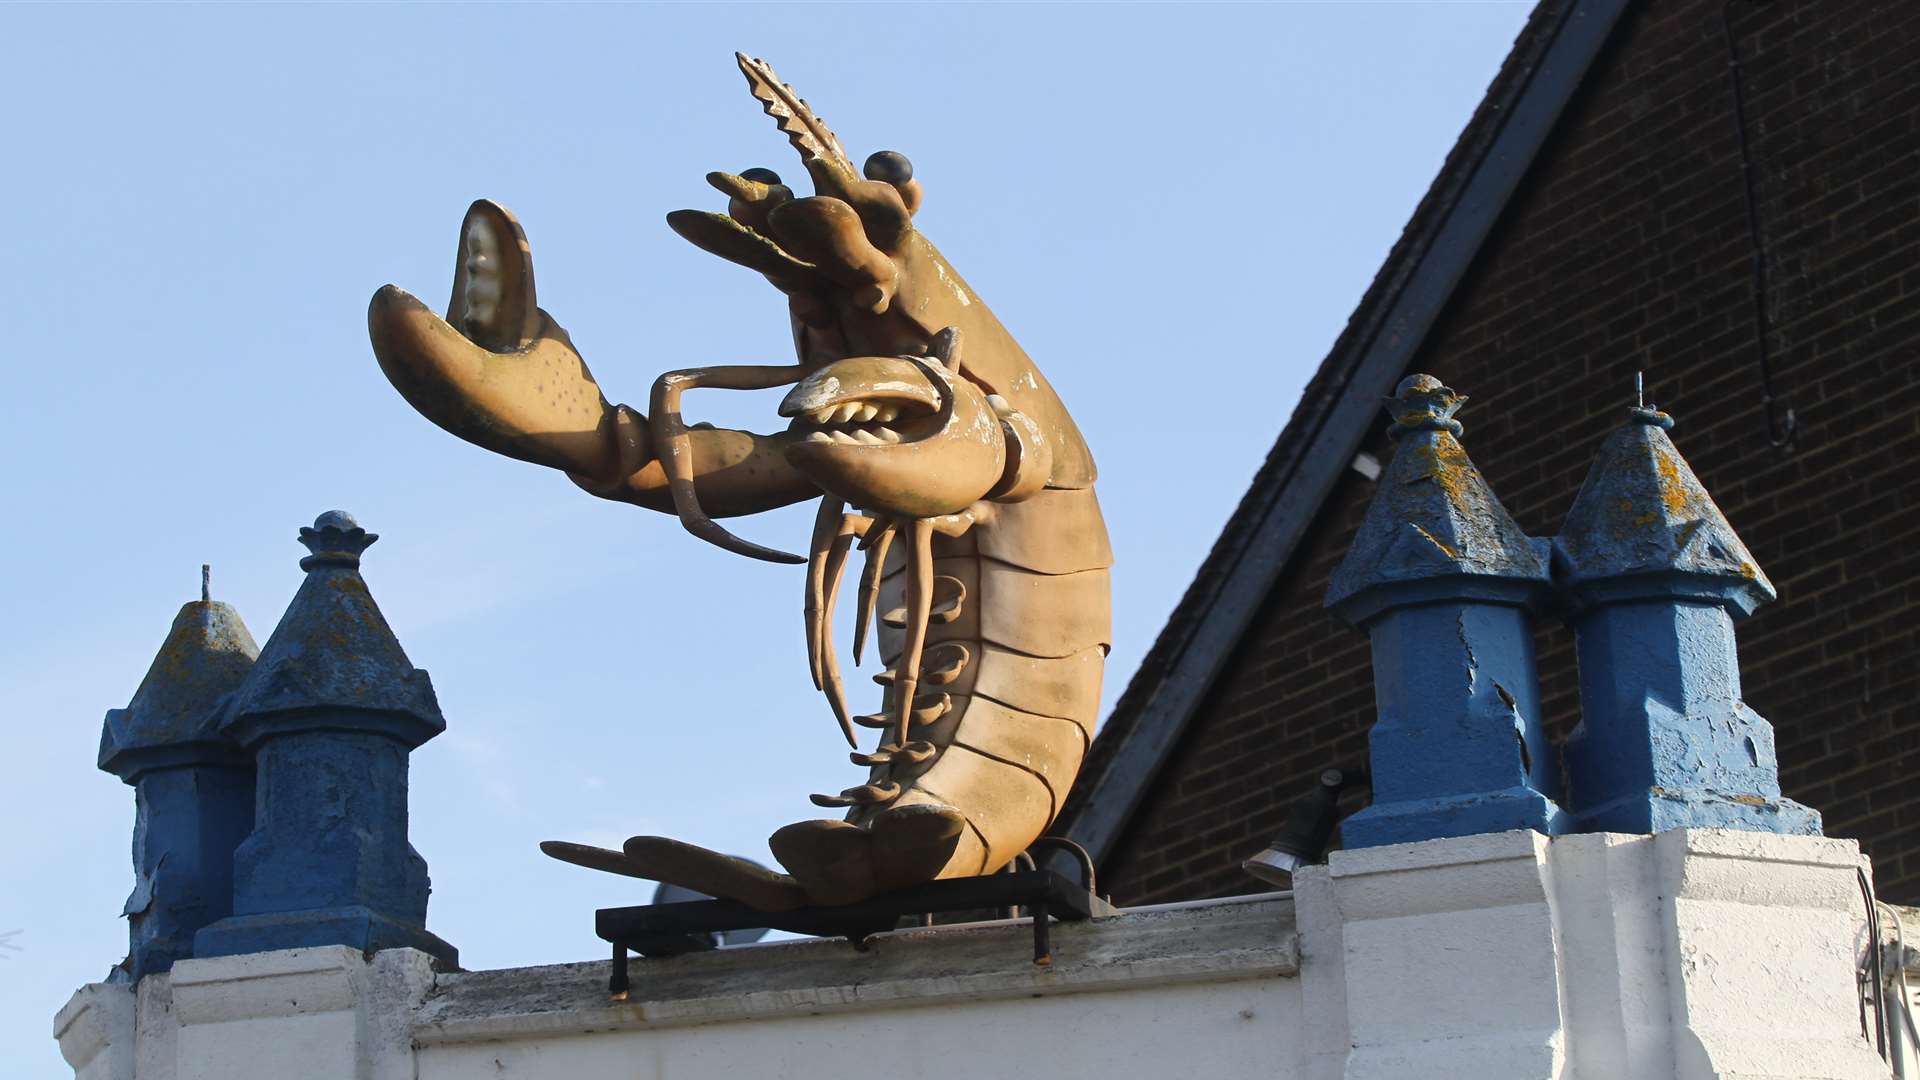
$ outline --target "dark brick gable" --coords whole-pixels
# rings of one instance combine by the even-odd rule
[[[1634,370],[1646,371],[1650,398],[1678,418],[1674,439],[1782,593],[1740,631],[1747,701],[1775,724],[1786,793],[1826,814],[1828,835],[1861,838],[1889,900],[1920,902],[1920,723],[1920,413],[1920,5],[1890,0],[1831,0],[1731,5],[1748,91],[1747,129],[1768,256],[1774,387],[1800,418],[1799,447],[1784,456],[1769,447],[1754,340],[1750,255],[1719,0],[1641,4],[1622,21],[1415,362],[1473,398],[1462,412],[1466,447],[1515,517],[1536,536],[1556,532],[1602,436],[1622,421]],[[1104,862],[1103,884],[1127,904],[1254,892],[1238,864],[1278,829],[1290,801],[1319,767],[1361,762],[1373,703],[1366,641],[1323,613],[1319,601],[1371,492],[1371,482],[1349,471],[1328,496],[1265,603]],[[1539,638],[1547,714],[1558,739],[1578,720],[1570,634],[1544,624]],[[1387,454],[1376,422],[1366,448]]]

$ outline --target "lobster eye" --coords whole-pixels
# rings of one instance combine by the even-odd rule
[[[863,174],[867,179],[897,185],[905,184],[913,178],[913,166],[906,156],[896,151],[880,151],[871,155],[863,165]]]
[[[739,175],[743,179],[771,186],[782,184],[781,179],[777,173],[770,169],[762,167],[755,167],[743,171]]]

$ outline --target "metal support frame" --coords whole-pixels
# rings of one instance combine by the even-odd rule
[[[1041,967],[1051,965],[1050,920],[1081,921],[1118,913],[1083,884],[1077,884],[1048,869],[1025,869],[999,874],[941,880],[905,888],[846,905],[808,906],[781,912],[761,911],[735,901],[720,899],[600,909],[596,911],[595,934],[612,945],[612,968],[608,989],[614,1000],[625,1000],[630,987],[629,951],[649,957],[668,957],[715,948],[712,934],[729,930],[766,927],[819,937],[844,937],[857,948],[864,948],[867,937],[896,929],[903,919],[920,920],[931,913],[1026,908],[1033,922],[1033,962]]]

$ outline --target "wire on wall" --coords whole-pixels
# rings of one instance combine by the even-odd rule
[[[1725,0],[1720,12],[1721,29],[1727,50],[1730,87],[1751,252],[1752,296],[1756,351],[1768,442],[1776,450],[1787,454],[1795,448],[1799,433],[1797,417],[1791,406],[1786,406],[1783,419],[1776,411],[1781,405],[1774,392],[1768,336],[1767,299],[1769,286],[1764,236],[1761,232],[1754,174],[1748,140],[1743,77],[1737,40],[1732,32],[1730,11],[1736,0]]]
[[[1867,1033],[1866,1003],[1870,1002],[1872,1007],[1872,1034],[1877,1052],[1884,1060],[1889,1056],[1886,1042],[1887,1024],[1881,935],[1876,901],[1864,870],[1856,868],[1859,888],[1865,903],[1868,943],[1858,974],[1864,991],[1861,1016],[1863,1035]]]

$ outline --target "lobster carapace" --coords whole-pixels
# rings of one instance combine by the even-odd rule
[[[753,94],[799,152],[817,194],[799,198],[768,169],[707,176],[729,198],[727,214],[681,210],[667,223],[696,246],[761,273],[788,297],[799,363],[682,369],[657,379],[647,413],[609,404],[564,331],[537,303],[528,244],[507,210],[484,199],[471,207],[462,226],[451,301],[444,320],[394,285],[379,290],[368,311],[373,349],[392,384],[423,415],[458,437],[505,455],[563,470],[589,493],[676,514],[690,532],[744,555],[805,564],[807,661],[868,779],[814,803],[848,810],[844,820],[807,820],[777,830],[769,844],[788,875],[663,837],[633,837],[620,852],[549,842],[548,854],[602,869],[673,882],[769,910],[852,901],[913,882],[993,872],[1022,853],[1052,822],[1080,766],[1095,725],[1109,631],[1108,539],[1093,489],[1095,468],[1082,436],[1052,388],[1000,322],[912,223],[923,193],[904,156],[882,151],[857,172],[836,137],[763,61],[737,57]],[[849,708],[831,633],[835,603],[856,544],[866,557],[856,590],[855,662],[872,624],[885,671],[880,710],[856,717]],[[788,427],[771,435],[682,423],[679,398],[687,388],[759,389],[792,386],[778,409]],[[738,538],[714,521],[816,498],[821,502],[807,557],[791,556]],[[861,752],[857,726],[879,729],[875,748]]]

